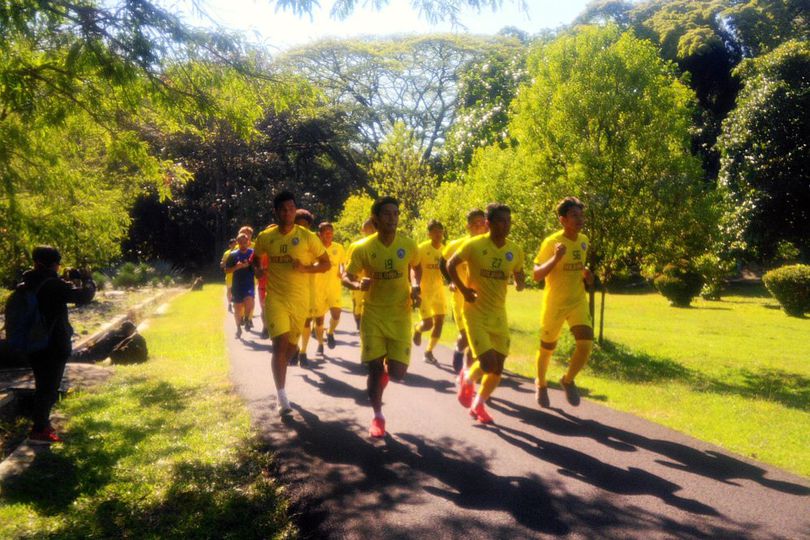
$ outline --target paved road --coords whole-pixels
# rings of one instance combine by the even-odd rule
[[[275,413],[268,342],[251,333],[229,341],[233,380],[249,407],[256,428],[276,453],[277,472],[288,490],[296,520],[306,538],[502,538],[507,539],[564,536],[572,538],[810,538],[810,482],[644,420],[585,400],[579,408],[568,407],[561,392],[551,389],[552,410],[540,410],[535,406],[532,381],[507,376],[490,403],[496,426],[477,426],[456,401],[448,349],[437,350],[440,366],[423,364],[420,350],[414,351],[411,369],[403,384],[390,383],[384,397],[388,434],[384,440],[372,440],[366,435],[371,415],[365,392],[365,374],[359,362],[358,338],[349,315],[344,313],[336,349],[314,368],[290,367],[287,387],[295,412],[284,421]],[[225,323],[227,335],[233,336],[235,328],[229,316]]]

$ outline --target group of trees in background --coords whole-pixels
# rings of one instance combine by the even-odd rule
[[[515,236],[530,253],[556,225],[553,203],[563,195],[575,194],[587,202],[592,264],[604,281],[640,268],[654,271],[683,258],[713,261],[745,260],[767,266],[785,258],[810,259],[810,183],[807,136],[810,55],[807,9],[802,0],[602,0],[591,3],[572,26],[531,36],[509,28],[494,37],[432,35],[323,41],[271,57],[231,36],[191,30],[152,1],[133,0],[112,8],[110,3],[15,0],[0,7],[0,277],[7,281],[24,263],[33,242],[60,245],[71,263],[107,264],[118,259],[168,259],[188,268],[209,264],[241,223],[262,227],[271,221],[270,199],[279,189],[292,188],[319,219],[336,220],[341,239],[355,238],[375,196],[390,193],[403,199],[403,226],[420,239],[430,218],[444,222],[450,234],[462,234],[465,211],[497,199],[513,207]],[[461,6],[496,7],[500,2],[475,0],[420,2],[428,17],[455,19]],[[314,7],[309,0],[282,0],[277,5],[305,13]],[[334,5],[337,15],[349,13],[356,2],[343,0]]]

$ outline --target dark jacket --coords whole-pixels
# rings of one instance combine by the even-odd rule
[[[95,293],[95,286],[76,288],[69,282],[60,279],[55,270],[46,270],[34,269],[23,273],[23,283],[31,290],[38,290],[37,297],[39,307],[48,328],[52,328],[49,348],[53,353],[67,358],[71,352],[71,339],[73,331],[68,319],[67,303],[87,303],[92,300]]]

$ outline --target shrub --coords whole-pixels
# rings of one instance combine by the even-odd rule
[[[786,266],[767,272],[763,277],[763,281],[766,287],[779,303],[787,314],[791,316],[801,316],[810,310],[810,266],[797,264]]]
[[[731,274],[734,269],[734,262],[725,260],[713,253],[705,253],[695,259],[694,264],[696,271],[702,276],[704,284],[700,293],[701,297],[707,300],[720,300],[722,292],[725,287],[727,277]]]
[[[92,277],[93,280],[96,284],[97,290],[101,290],[105,289],[108,282],[110,281],[108,276],[101,272],[95,271],[97,272],[93,272]]]
[[[170,275],[164,275],[162,279],[162,283],[164,287],[169,287],[169,286],[173,285],[174,281],[172,276]]]
[[[669,300],[673,306],[680,307],[688,307],[694,297],[698,295],[703,285],[703,280],[700,274],[693,270],[687,261],[679,261],[678,263],[666,265],[661,274],[654,279],[654,285],[659,292]]]

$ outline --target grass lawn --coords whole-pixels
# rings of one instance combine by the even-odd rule
[[[150,361],[141,366],[117,367],[113,381],[89,391],[73,393],[57,407],[68,419],[63,444],[53,446],[52,452],[43,454],[28,471],[0,487],[0,538],[65,538],[110,537],[121,538],[282,538],[295,536],[279,486],[270,477],[269,455],[251,436],[248,413],[230,386],[222,320],[222,286],[212,285],[199,292],[186,294],[173,301],[169,310],[144,331],[150,349]]]
[[[589,399],[600,401],[613,408],[627,411],[742,454],[810,477],[810,368],[810,319],[789,318],[761,287],[732,291],[718,303],[697,299],[690,309],[673,308],[658,293],[610,294],[606,298],[605,346],[596,350],[589,365],[576,380]],[[522,375],[534,377],[534,356],[538,345],[539,313],[543,291],[529,290],[517,294],[512,288],[507,299],[512,335],[512,354],[507,361],[507,368]],[[548,374],[553,387],[563,373],[574,343],[565,329]],[[452,347],[456,330],[451,321],[443,334],[443,342]]]

